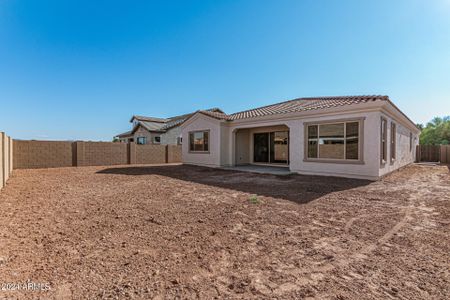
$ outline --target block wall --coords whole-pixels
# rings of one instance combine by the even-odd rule
[[[167,162],[166,157],[167,146],[165,145],[136,145],[136,163],[139,164],[158,164],[165,163]]]
[[[167,162],[170,163],[178,163],[182,162],[182,150],[181,145],[167,145]]]
[[[115,165],[128,164],[128,148],[127,144],[122,143],[102,142],[76,142],[77,145],[76,150],[77,162],[77,166],[86,166],[109,165]]]
[[[14,140],[14,147],[13,164],[15,169],[34,168],[46,168],[65,167],[69,167],[73,165],[72,142],[56,141],[30,141]]]
[[[35,168],[48,168],[78,166],[122,165],[129,164],[163,164],[169,162],[181,162],[181,146],[173,145],[138,145],[134,143],[92,142],[85,142],[81,141],[75,142],[49,141],[28,141],[14,140],[13,146],[7,155],[12,157],[14,168],[18,169]],[[6,164],[7,167],[12,168],[12,164]]]

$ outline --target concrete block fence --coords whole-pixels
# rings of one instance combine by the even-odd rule
[[[67,167],[74,166],[90,166],[113,165],[138,164],[157,164],[181,162],[181,146],[173,145],[143,145],[107,142],[91,142],[79,141],[75,142],[63,141],[32,141],[14,140],[14,150],[13,163],[14,169],[41,168]]]
[[[12,172],[13,166],[13,140],[3,132],[0,132],[0,191],[4,187]]]

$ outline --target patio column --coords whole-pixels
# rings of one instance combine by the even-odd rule
[[[237,129],[233,129],[231,133],[230,149],[230,153],[231,159],[230,164],[231,166],[235,166],[236,164],[236,135]]]

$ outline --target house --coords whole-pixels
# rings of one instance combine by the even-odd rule
[[[185,120],[181,126],[182,137],[185,142],[182,146],[183,163],[213,167],[223,167],[250,164],[286,167],[292,172],[303,174],[336,176],[374,180],[414,161],[416,148],[420,131],[410,119],[395,106],[388,96],[375,96],[353,96],[300,98],[244,111],[231,114],[226,114],[220,111],[198,111]]]
[[[162,118],[139,116],[135,115],[130,119],[130,123],[132,123],[132,130],[117,135],[113,138],[120,142],[127,143],[134,142],[138,144],[171,144],[180,145],[182,141],[180,125],[194,113],[186,114],[168,118]],[[224,113],[220,109],[216,108],[204,110],[209,112]]]

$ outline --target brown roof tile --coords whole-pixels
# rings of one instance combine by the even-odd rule
[[[376,95],[372,95],[368,96],[347,96],[325,97],[317,97],[299,98],[278,103],[244,111],[222,116],[222,119],[229,120],[235,120],[258,117],[270,115],[291,113],[296,112],[312,110],[316,110],[361,103],[376,101],[389,101],[388,96]]]

